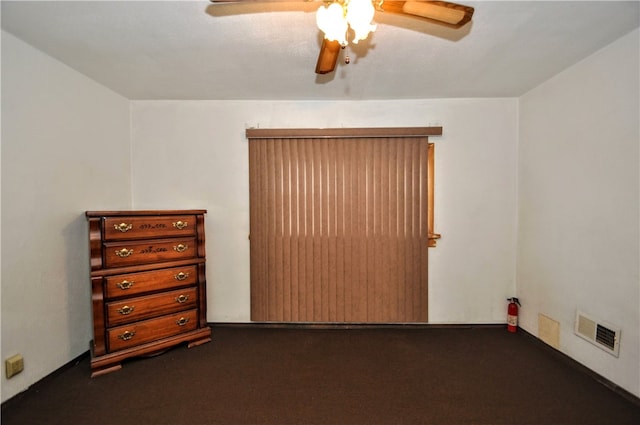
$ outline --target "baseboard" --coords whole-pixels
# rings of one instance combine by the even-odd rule
[[[383,329],[405,329],[409,328],[426,329],[459,329],[482,328],[503,328],[506,324],[497,324],[493,323],[487,324],[441,324],[419,323],[351,323],[321,322],[215,322],[208,325],[214,328],[263,328],[304,329],[374,329],[378,328]]]

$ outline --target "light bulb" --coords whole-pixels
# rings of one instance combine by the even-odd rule
[[[346,19],[349,25],[355,32],[353,43],[357,44],[359,40],[363,40],[367,38],[370,32],[374,32],[376,28],[376,25],[371,23],[374,16],[375,10],[372,4],[371,0],[349,0],[347,7]]]
[[[348,25],[342,5],[336,2],[335,2],[327,7],[320,7],[317,12],[316,17],[317,26],[324,32],[326,40],[333,41],[337,41],[344,46],[347,43],[346,36]]]

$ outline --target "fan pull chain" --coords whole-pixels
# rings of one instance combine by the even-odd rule
[[[347,28],[345,35],[345,42],[341,44],[341,49],[345,50],[345,55],[344,62],[345,64],[349,64],[350,62],[349,52],[348,47],[349,45],[348,41],[349,31]]]

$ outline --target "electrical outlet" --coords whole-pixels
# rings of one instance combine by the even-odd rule
[[[10,378],[21,372],[24,368],[24,362],[23,358],[19,353],[5,360],[6,378]]]

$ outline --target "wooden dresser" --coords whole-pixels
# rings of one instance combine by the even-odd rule
[[[179,343],[187,343],[189,347],[211,341],[211,330],[206,321],[206,298],[204,210],[164,210],[160,211],[86,211],[89,227],[94,340],[91,349],[91,363],[92,377],[120,369],[122,361],[128,358],[156,354]]]

